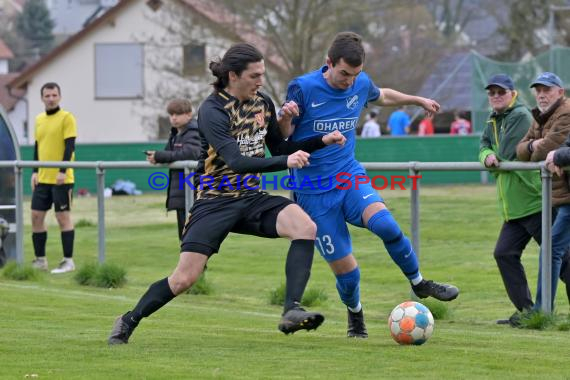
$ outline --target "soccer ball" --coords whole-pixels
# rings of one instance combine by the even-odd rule
[[[388,322],[392,338],[398,343],[404,345],[420,345],[426,342],[432,335],[434,327],[434,319],[429,309],[421,303],[412,301],[407,301],[400,304],[393,309],[389,317]]]

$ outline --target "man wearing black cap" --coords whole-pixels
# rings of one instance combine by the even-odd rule
[[[497,184],[497,193],[500,211],[504,221],[494,251],[494,255],[508,295],[517,310],[509,319],[500,319],[497,323],[515,326],[519,324],[521,312],[526,312],[532,309],[533,303],[521,257],[523,251],[532,237],[539,245],[541,241],[541,181],[539,171],[493,171]],[[489,103],[492,110],[480,140],[479,161],[489,168],[499,166],[499,162],[516,161],[516,145],[526,134],[532,123],[532,117],[529,111],[519,100],[512,80],[507,74],[497,74],[490,78],[486,87]]]
[[[541,161],[546,159],[549,152],[561,146],[570,133],[570,102],[564,96],[564,85],[558,76],[549,72],[544,72],[538,76],[531,86],[538,106],[532,110],[534,120],[530,129],[517,146],[517,157],[523,161]],[[556,213],[552,229],[552,297],[550,301],[553,305],[559,276],[568,284],[570,277],[568,266],[568,255],[564,256],[570,245],[570,193],[566,175],[562,172],[553,174],[552,189],[552,200]],[[539,311],[542,303],[541,286],[541,269],[539,273],[536,300],[534,308]]]

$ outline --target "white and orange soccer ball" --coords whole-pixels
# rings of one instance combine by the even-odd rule
[[[426,342],[432,335],[434,327],[434,319],[429,309],[421,303],[412,301],[406,301],[396,306],[392,311],[389,317],[388,322],[392,338],[398,343],[404,345],[420,345]]]

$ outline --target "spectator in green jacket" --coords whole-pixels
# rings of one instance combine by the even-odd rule
[[[519,326],[521,313],[532,309],[533,303],[521,257],[523,251],[532,237],[540,246],[541,242],[541,180],[539,171],[492,171],[496,179],[499,208],[504,221],[495,246],[494,255],[508,295],[517,310],[509,319],[499,319],[497,323]],[[507,74],[497,74],[490,78],[486,87],[489,103],[492,110],[480,140],[479,161],[488,168],[498,167],[501,162],[516,161],[516,148],[518,143],[526,134],[532,123],[532,116],[528,109],[520,103],[512,80]]]

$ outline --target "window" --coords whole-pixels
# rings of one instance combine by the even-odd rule
[[[143,78],[143,45],[136,43],[113,43],[109,44],[95,44],[95,98],[142,98],[144,93]]]
[[[172,125],[171,125],[169,117],[161,116],[158,117],[158,122],[157,139],[162,140],[168,140],[171,131]]]
[[[191,43],[183,46],[183,76],[203,75],[206,70],[205,44]]]

